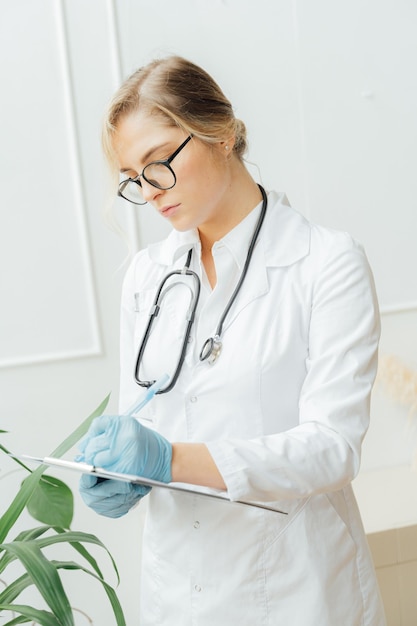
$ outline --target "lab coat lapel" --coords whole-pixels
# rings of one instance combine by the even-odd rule
[[[310,243],[310,226],[303,216],[291,208],[285,195],[272,192],[268,194],[268,210],[257,242],[246,278],[225,324],[225,329],[232,324],[241,311],[253,301],[267,293],[270,288],[270,274],[271,268],[287,267],[299,261],[309,253]]]
[[[291,208],[284,193],[269,192],[267,213],[255,248],[247,275],[240,291],[227,317],[225,329],[232,324],[241,311],[253,301],[267,293],[270,288],[270,281],[269,272],[274,268],[287,267],[299,261],[309,253],[310,241],[310,225],[301,214]],[[177,263],[181,257],[185,255],[191,247],[199,249],[199,238],[196,230],[183,233],[173,230],[165,241],[149,246],[149,254],[153,261],[168,266]]]

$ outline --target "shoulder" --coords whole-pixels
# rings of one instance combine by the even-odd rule
[[[274,192],[268,194],[270,209],[266,232],[266,249],[275,256],[278,265],[288,265],[293,262],[304,260],[307,264],[312,263],[317,267],[326,264],[339,255],[350,255],[358,257],[365,257],[363,245],[347,232],[327,227],[312,221],[295,209],[291,207],[285,194]]]

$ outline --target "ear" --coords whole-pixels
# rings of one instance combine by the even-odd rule
[[[235,137],[233,136],[228,139],[220,142],[219,144],[220,150],[220,152],[226,155],[232,154],[234,145],[235,143]]]

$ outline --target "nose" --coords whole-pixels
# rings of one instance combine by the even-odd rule
[[[148,183],[143,177],[141,181],[142,190],[142,194],[146,202],[152,202],[156,200],[160,195],[164,193],[164,191]]]

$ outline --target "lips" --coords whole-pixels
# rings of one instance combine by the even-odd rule
[[[160,209],[160,213],[162,216],[167,218],[172,216],[176,212],[180,205],[181,204],[177,204],[175,205],[169,205],[165,206]]]

